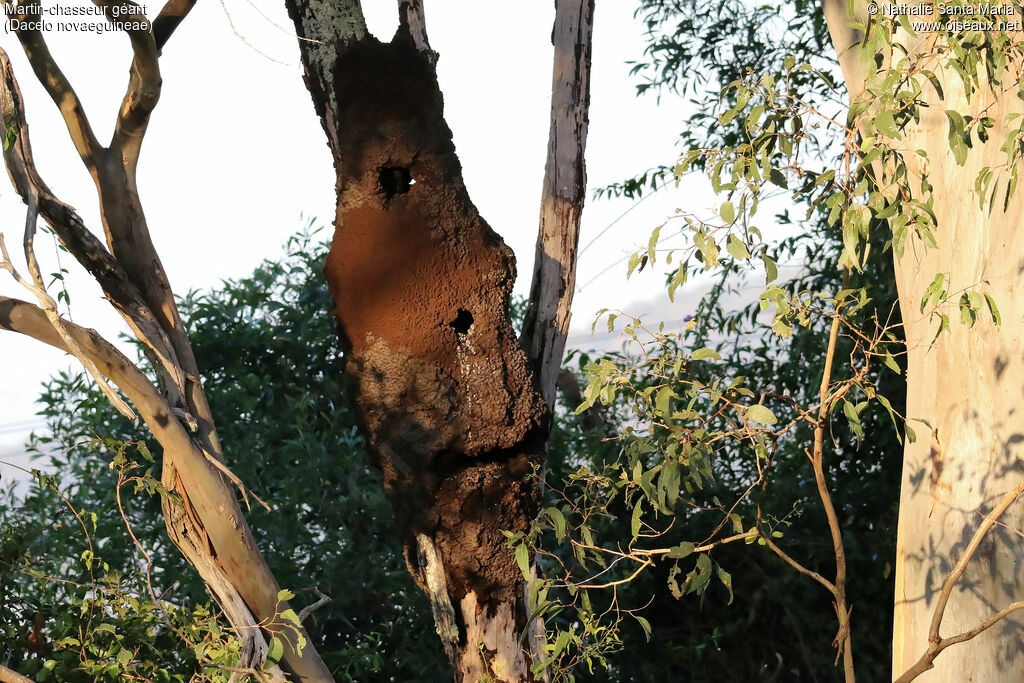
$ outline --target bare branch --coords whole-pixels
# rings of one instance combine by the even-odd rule
[[[131,44],[133,55],[128,88],[122,102],[110,149],[123,159],[123,163],[127,168],[134,169],[151,113],[158,102],[162,83],[159,65],[159,50],[151,27],[141,7],[130,0],[93,0],[94,4],[102,8],[108,20],[127,34]]]
[[[196,0],[168,0],[153,22],[152,30],[158,51],[161,51],[173,33],[196,4]]]
[[[411,37],[418,50],[427,54],[429,61],[436,64],[437,54],[430,47],[427,35],[423,0],[399,0],[399,10],[400,26],[399,31],[403,31]]]
[[[185,381],[170,341],[127,273],[106,249],[102,242],[88,230],[74,209],[55,198],[35,168],[23,99],[7,54],[0,48],[0,109],[13,139],[5,146],[4,159],[15,189],[29,207],[37,204],[40,214],[55,231],[63,244],[100,285],[107,297],[129,325],[138,338],[157,358],[155,365],[165,373],[170,385],[181,386]]]
[[[300,622],[303,622],[317,610],[324,606],[332,601],[330,597],[321,592],[318,587],[314,586],[312,590],[316,593],[319,598],[316,602],[309,605],[304,608],[299,612],[298,617]]]
[[[83,106],[77,94],[64,74],[52,57],[41,31],[34,27],[38,22],[17,23],[16,34],[22,46],[36,76],[58,108],[64,120],[76,149],[86,166],[92,168],[96,162],[96,156],[104,151],[96,138]],[[25,0],[17,6],[28,9],[39,6],[39,0]],[[8,19],[18,18],[12,14],[14,3],[5,3]]]
[[[590,92],[591,41],[593,22],[594,0],[557,0],[553,34],[554,50],[551,121],[540,221],[529,307],[523,330],[525,347],[539,377],[539,386],[548,405],[553,405],[571,314],[571,304],[574,293],[579,232],[586,187],[585,158]]]
[[[841,393],[830,395],[831,379],[841,317],[838,313],[843,302],[837,302],[827,344],[825,364],[819,389],[819,412],[814,431],[813,451],[809,454],[820,499],[825,512],[832,540],[836,567],[836,575],[833,592],[839,628],[834,644],[843,658],[845,680],[849,683],[853,683],[855,675],[850,628],[850,611],[846,599],[846,589],[847,567],[841,529],[828,487],[824,470],[824,434],[830,406],[834,405]],[[844,288],[848,282],[849,271],[845,270],[843,280]],[[848,383],[840,392],[845,392],[850,387]]]
[[[138,418],[128,405],[110,386],[94,363],[80,349],[63,324],[58,312],[56,303],[47,292],[39,271],[32,246],[31,234],[34,230],[34,224],[38,216],[34,201],[29,207],[27,225],[33,225],[32,231],[26,226],[25,249],[29,267],[34,283],[25,280],[15,268],[7,250],[2,233],[0,233],[0,269],[7,270],[17,282],[36,296],[40,307],[63,342],[68,353],[77,358],[97,384],[100,390],[120,413],[132,421]]]
[[[836,588],[833,584],[818,573],[805,567],[795,560],[779,547],[774,542],[769,535],[761,534],[761,538],[765,541],[767,546],[779,557],[797,571],[814,580],[823,586],[831,593],[835,596]]]

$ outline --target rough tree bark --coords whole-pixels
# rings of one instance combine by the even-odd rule
[[[60,110],[79,155],[96,184],[107,245],[93,235],[73,209],[51,194],[34,165],[22,98],[7,55],[0,50],[0,95],[7,138],[3,155],[15,189],[29,207],[24,249],[41,307],[0,296],[0,327],[27,335],[70,352],[120,387],[163,448],[162,482],[167,489],[180,495],[180,503],[168,497],[162,501],[169,537],[201,575],[243,643],[242,668],[261,668],[268,650],[266,637],[278,636],[286,642],[282,664],[298,681],[332,680],[312,644],[297,652],[297,638],[307,638],[300,626],[289,624],[278,615],[289,607],[277,599],[279,587],[261,555],[228,481],[241,485],[223,463],[222,450],[188,337],[181,321],[167,277],[151,241],[136,183],[136,168],[149,118],[158,101],[161,84],[159,61],[161,49],[194,4],[194,0],[170,0],[150,26],[133,2],[94,0],[127,35],[133,51],[129,82],[109,145],[103,146],[96,138],[78,96],[50,54],[42,32],[22,23],[16,34],[37,77]],[[51,225],[62,243],[95,279],[141,343],[158,376],[158,389],[130,362],[93,331],[80,328],[60,319],[39,275],[31,245],[38,216]],[[11,18],[38,5],[38,0],[5,6]],[[110,397],[127,416],[135,413],[111,392]],[[272,666],[271,675],[280,680],[282,669]],[[3,265],[14,274],[14,267],[6,258]]]
[[[1024,232],[1020,228],[1024,197],[1018,190],[1004,210],[1001,187],[993,210],[980,206],[973,182],[982,168],[1005,166],[1007,154],[999,148],[1009,132],[1004,123],[1007,114],[1024,112],[1015,87],[1022,64],[1008,64],[1007,93],[997,97],[985,81],[968,97],[959,78],[951,69],[936,69],[943,93],[929,87],[919,123],[911,123],[902,133],[910,175],[918,178],[925,169],[934,190],[938,248],[927,248],[916,236],[908,239],[903,257],[896,260],[897,285],[907,344],[907,417],[927,419],[935,428],[935,438],[906,442],[898,529],[893,674],[899,677],[928,649],[931,624],[942,585],[984,517],[1005,494],[1020,483],[1023,438],[1020,419],[1021,392],[1024,387],[1024,292],[1019,283],[1024,267]],[[967,631],[1024,595],[1020,536],[1024,516],[1019,506],[1010,509],[984,540],[955,587],[940,626],[943,638]],[[956,682],[1021,680],[1024,676],[1021,617],[1012,615],[966,644],[948,648],[919,680]],[[955,323],[932,343],[936,326],[919,308],[926,289],[938,272],[945,274],[948,293],[976,287],[992,295],[1003,315],[1001,328],[983,316],[973,328]],[[853,25],[845,0],[825,0],[825,13],[852,101],[860,97],[876,68]],[[961,167],[949,148],[946,109],[995,119],[990,144],[976,144]],[[918,55],[930,50],[929,33],[912,36],[902,32],[895,38]],[[854,17],[864,25],[868,20],[866,0],[854,3]],[[913,153],[925,149],[928,161]]]
[[[532,681],[530,647],[521,636],[528,623],[522,576],[502,531],[526,531],[538,511],[537,470],[543,460],[551,399],[567,331],[584,183],[583,161],[588,101],[592,1],[557,1],[554,38],[556,56],[552,132],[527,353],[517,340],[508,317],[508,301],[515,274],[513,253],[482,219],[468,196],[444,112],[420,1],[399,1],[400,27],[390,42],[382,43],[367,32],[359,1],[285,0],[298,32],[307,85],[328,138],[337,174],[336,232],[326,271],[346,349],[346,371],[354,378],[357,412],[396,516],[410,572],[430,598],[438,632],[459,680]]]

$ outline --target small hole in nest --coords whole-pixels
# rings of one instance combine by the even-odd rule
[[[474,321],[472,314],[468,311],[460,308],[456,317],[449,325],[456,333],[458,335],[466,335],[468,332]]]
[[[380,190],[384,195],[386,200],[389,200],[400,194],[408,193],[411,187],[415,182],[411,175],[410,169],[403,167],[381,167],[379,173],[379,180]]]

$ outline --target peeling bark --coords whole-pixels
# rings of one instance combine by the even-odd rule
[[[312,644],[298,651],[298,638],[309,640],[301,628],[285,627],[278,614],[289,607],[277,599],[279,588],[255,542],[229,483],[241,484],[225,465],[212,414],[203,392],[196,362],[166,275],[151,240],[136,183],[136,167],[149,118],[160,94],[159,50],[194,4],[193,0],[170,0],[154,22],[155,30],[126,28],[134,52],[129,82],[108,146],[99,144],[76,93],[51,56],[41,31],[23,28],[16,32],[37,77],[60,109],[75,147],[96,185],[107,244],[95,239],[72,208],[54,197],[34,167],[21,94],[6,54],[0,49],[0,89],[5,125],[16,135],[12,144],[5,144],[4,159],[16,190],[29,206],[29,217],[33,229],[36,210],[54,229],[62,243],[97,281],[152,360],[161,389],[154,387],[138,369],[93,331],[76,327],[23,302],[0,297],[0,326],[81,355],[120,387],[136,407],[163,450],[162,484],[180,496],[180,503],[164,498],[163,509],[169,536],[204,580],[243,644],[240,668],[262,668],[268,648],[266,638],[277,636],[285,642],[283,664],[296,681],[327,681],[332,679]],[[115,11],[124,18],[142,13],[135,3],[95,0],[113,21]],[[283,672],[276,665],[268,673],[283,681]]]
[[[556,386],[569,328],[575,285],[576,260],[580,227],[586,188],[585,150],[589,120],[591,45],[594,8],[594,0],[559,0],[556,4],[556,17],[552,37],[554,48],[551,123],[529,310],[524,322],[523,339],[538,376],[545,400],[550,405],[554,405]]]

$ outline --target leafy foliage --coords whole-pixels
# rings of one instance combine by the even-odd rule
[[[648,246],[629,259],[630,274],[664,262],[670,298],[695,272],[718,283],[683,330],[675,332],[616,311],[605,314],[609,329],[620,329],[630,345],[619,357],[579,359],[585,388],[561,418],[576,427],[593,410],[606,417],[590,447],[580,443],[565,454],[564,480],[548,477],[556,496],[528,542],[544,555],[549,580],[534,587],[537,607],[557,625],[548,651],[566,678],[610,680],[839,680],[829,645],[836,630],[828,592],[786,564],[776,549],[818,575],[833,577],[837,561],[814,470],[809,460],[821,424],[821,474],[836,509],[845,549],[860,679],[889,680],[893,564],[901,455],[903,384],[898,312],[891,260],[877,218],[855,208],[867,184],[841,181],[856,169],[839,163],[845,148],[828,127],[845,106],[818,3],[675,2],[643,1],[650,39],[646,62],[635,65],[640,89],[690,95],[695,109],[681,138],[680,160],[610,186],[606,192],[634,197],[671,179],[679,187],[691,172],[705,173],[723,200],[712,220],[684,211],[653,231]],[[761,300],[743,310],[729,310],[725,297],[764,278]],[[774,225],[792,225],[792,236],[779,241],[753,221],[774,206]],[[779,280],[779,264],[799,265],[798,277]],[[830,355],[828,339],[834,324],[840,332]],[[819,384],[827,366],[833,367],[824,394]],[[605,671],[577,666],[582,662],[604,663]]]
[[[205,293],[191,292],[181,303],[229,466],[272,510],[255,506],[247,512],[256,538],[278,580],[297,594],[297,607],[317,602],[316,589],[333,599],[304,622],[319,651],[339,680],[426,680],[446,665],[433,639],[422,636],[434,632],[427,603],[406,572],[389,509],[375,474],[371,471],[348,404],[329,295],[321,273],[327,248],[309,230],[290,240],[285,258],[263,264],[250,276]],[[47,462],[47,470],[88,521],[93,547],[117,579],[116,601],[138,601],[140,610],[113,617],[117,639],[148,628],[148,640],[130,640],[152,666],[178,676],[194,673],[198,655],[184,656],[173,632],[153,621],[159,605],[146,592],[144,565],[117,511],[117,468],[111,469],[109,451],[97,447],[97,434],[107,443],[133,442],[153,453],[152,471],[159,472],[160,448],[114,410],[83,376],[58,375],[40,398],[49,435],[37,437],[34,446]],[[36,483],[25,493],[6,492],[3,572],[11,590],[4,598],[4,631],[15,644],[29,610],[43,614],[56,651],[79,658],[82,647],[64,639],[65,634],[93,629],[86,613],[79,614],[79,601],[92,598],[57,581],[27,576],[18,569],[90,585],[80,568],[68,564],[69,549],[82,547],[81,532],[56,513],[63,503],[53,488]],[[172,622],[184,633],[190,624],[206,635],[219,629],[202,584],[166,538],[157,496],[140,495],[123,499],[125,518],[152,561],[152,581],[157,594],[179,605]],[[110,613],[115,608],[106,603],[90,608]],[[2,656],[19,656],[15,646]]]

